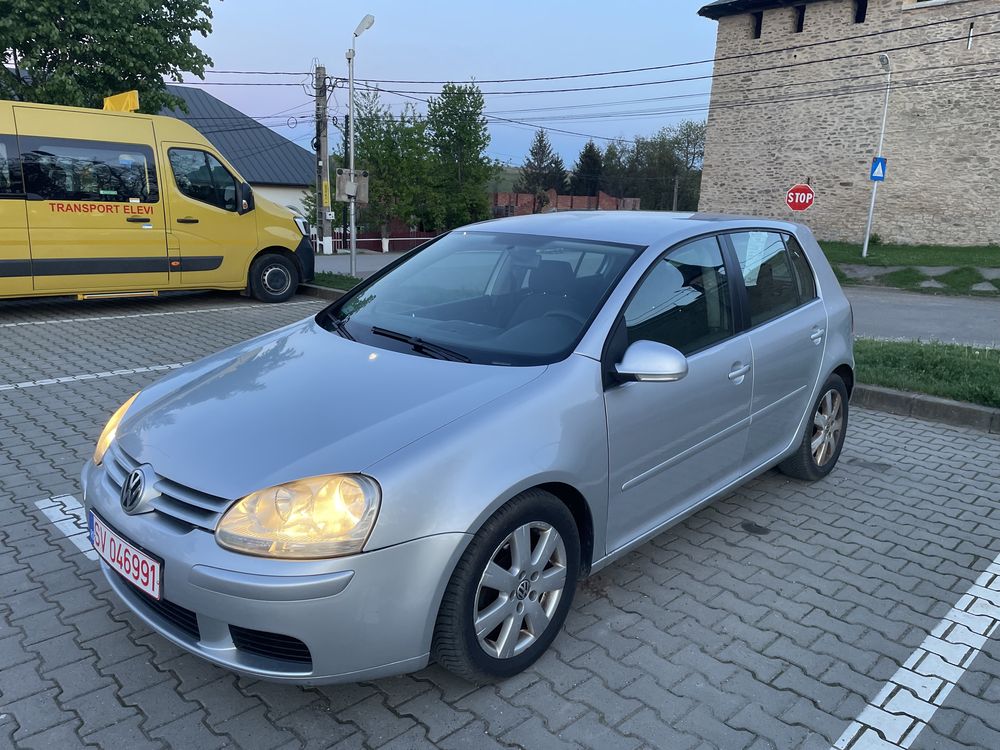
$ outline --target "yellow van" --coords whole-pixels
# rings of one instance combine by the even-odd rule
[[[281,302],[294,294],[299,283],[313,278],[314,260],[306,222],[286,208],[259,197],[204,137],[186,123],[167,117],[0,101],[0,298],[75,294],[80,298],[152,296],[165,289],[243,289],[262,301]]]

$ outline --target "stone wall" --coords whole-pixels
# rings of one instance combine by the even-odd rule
[[[885,77],[878,63],[879,52],[891,56],[893,83],[883,155],[888,158],[888,179],[880,186],[873,230],[888,242],[962,245],[1000,243],[1000,17],[995,0],[869,0],[866,21],[856,25],[852,0],[822,0],[806,5],[804,31],[795,33],[796,8],[765,9],[761,38],[752,39],[753,21],[750,13],[723,17],[718,22],[717,58],[836,40],[827,44],[716,62],[699,209],[786,218],[807,223],[821,239],[861,242],[872,189],[868,177],[881,123]],[[804,213],[792,213],[783,202],[788,188],[801,181],[810,184],[817,193],[815,205]],[[966,47],[970,21],[957,19],[994,10],[993,15],[975,19],[971,50]],[[849,40],[844,38],[938,22],[945,24]]]

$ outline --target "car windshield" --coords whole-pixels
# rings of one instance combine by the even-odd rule
[[[317,321],[326,328],[367,344],[437,358],[496,365],[545,365],[568,356],[622,274],[643,248],[629,245],[539,236],[476,231],[455,231],[434,241],[376,280],[361,287],[318,315]]]

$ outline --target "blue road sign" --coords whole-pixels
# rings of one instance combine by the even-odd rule
[[[887,166],[887,159],[884,157],[875,157],[873,160],[870,175],[870,180],[876,182],[884,181],[886,176]]]

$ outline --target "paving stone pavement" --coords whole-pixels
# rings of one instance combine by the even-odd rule
[[[150,631],[116,598],[70,524],[56,520],[79,490],[77,475],[108,415],[126,398],[158,376],[144,367],[187,361],[311,314],[323,303],[296,298],[297,305],[260,306],[236,296],[214,294],[84,304],[62,300],[0,303],[0,384],[45,383],[0,391],[0,747],[245,748],[718,748],[831,748],[977,582],[983,583],[1000,549],[1000,437],[855,409],[841,464],[829,478],[811,485],[770,472],[710,506],[580,585],[564,632],[533,669],[501,684],[472,686],[433,666],[416,674],[360,684],[308,688],[283,686],[236,676],[187,654]],[[916,748],[1000,748],[1000,643],[986,637],[962,668],[944,664],[957,682],[909,746]],[[916,702],[904,694],[891,717],[903,722]],[[894,747],[876,733],[851,748]],[[109,376],[58,383],[58,378],[97,372]],[[763,535],[746,531],[745,521],[765,528]],[[989,606],[988,587],[976,594]]]

